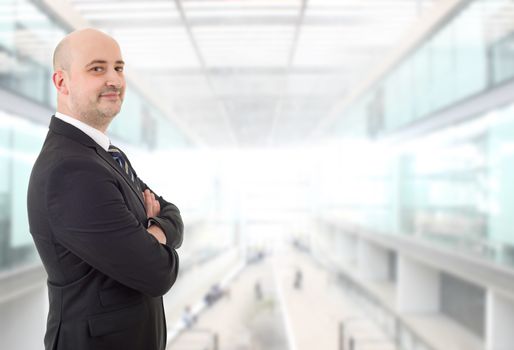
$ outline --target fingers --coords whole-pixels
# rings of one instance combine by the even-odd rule
[[[153,205],[154,216],[156,216],[160,214],[160,205],[159,201],[155,200],[155,197],[152,193],[152,196],[154,196],[154,200]]]
[[[160,214],[160,204],[158,200],[156,200],[155,196],[150,190],[146,189],[143,193],[144,202],[147,215],[148,218],[156,216]]]
[[[158,200],[156,199],[154,194],[152,192],[153,204],[154,216],[156,216],[160,215],[160,204]]]
[[[143,194],[144,202],[147,215],[147,217],[152,217],[153,215],[153,204],[150,192],[148,189],[143,192]]]

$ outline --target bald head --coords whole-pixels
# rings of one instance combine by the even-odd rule
[[[53,65],[54,71],[60,70],[69,71],[71,63],[74,57],[74,52],[82,46],[100,40],[113,42],[117,46],[118,46],[117,42],[110,36],[98,30],[90,28],[85,28],[87,29],[77,30],[72,32],[66,36],[59,42],[54,51],[53,60]]]
[[[126,84],[124,76],[124,63],[118,43],[111,37],[100,31],[88,28],[72,32],[62,39],[55,49],[53,61],[54,69],[52,79],[57,91],[57,111],[77,119],[101,131],[105,132],[112,119],[119,113],[123,101]]]
[[[54,71],[60,70],[69,71],[70,57],[69,48],[67,37],[61,40],[54,50],[53,61],[53,67]]]

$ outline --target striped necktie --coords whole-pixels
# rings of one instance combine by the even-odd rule
[[[121,151],[116,147],[111,144],[109,147],[108,151],[116,162],[117,162],[127,175],[132,181],[132,182],[137,184],[135,181],[136,177],[132,168],[126,160]]]

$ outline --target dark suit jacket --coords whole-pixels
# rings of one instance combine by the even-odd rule
[[[183,225],[179,211],[176,206],[157,196],[161,206],[160,215],[155,219],[167,235],[167,245],[162,245],[146,231],[148,221],[141,192],[109,154],[87,135],[73,126],[53,117],[41,152],[32,169],[28,192],[28,211],[30,230],[48,276],[49,310],[46,335],[44,341],[46,350],[162,350],[166,346],[166,327],[162,297],[173,285],[177,277],[179,261],[175,249],[182,243]],[[137,179],[142,191],[148,187],[141,180]]]

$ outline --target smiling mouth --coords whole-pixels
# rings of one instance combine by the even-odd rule
[[[119,94],[117,93],[108,93],[106,94],[101,94],[100,97],[101,98],[113,99],[117,99],[119,98]]]

